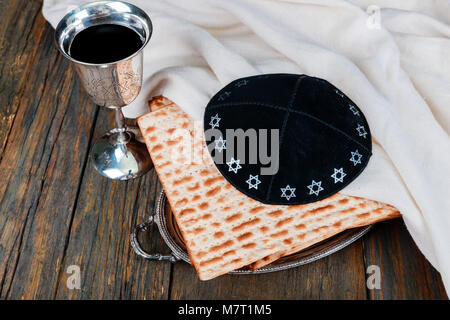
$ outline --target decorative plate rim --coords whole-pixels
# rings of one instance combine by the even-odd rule
[[[346,230],[330,238],[324,240],[310,247],[290,255],[281,258],[264,267],[254,270],[244,269],[240,269],[229,272],[228,274],[258,274],[267,273],[285,270],[313,262],[330,255],[342,249],[356,241],[369,232],[372,228],[373,224],[365,226]],[[191,264],[189,257],[186,250],[180,246],[174,238],[174,236],[169,229],[165,209],[166,211],[167,197],[162,189],[156,204],[154,220],[157,226],[161,236],[167,245],[171,250],[173,255],[177,258]],[[178,232],[172,228],[172,232]],[[177,235],[180,239],[181,234]],[[181,239],[178,241],[185,241]]]

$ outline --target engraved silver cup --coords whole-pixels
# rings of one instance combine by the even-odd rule
[[[144,11],[131,4],[120,1],[99,1],[83,5],[65,15],[58,25],[55,32],[55,41],[60,52],[73,63],[84,87],[91,99],[99,106],[110,108],[115,111],[116,127],[108,132],[93,145],[93,160],[95,168],[103,175],[111,179],[124,180],[135,178],[145,173],[153,166],[145,145],[137,140],[132,132],[126,128],[121,108],[132,102],[140,92],[142,82],[143,50],[150,39],[152,32],[152,24],[150,19]],[[132,29],[140,36],[143,43],[142,47],[130,56],[115,62],[100,64],[95,64],[78,61],[70,56],[70,47],[73,40],[79,32],[91,26],[102,24],[115,24],[125,26]]]

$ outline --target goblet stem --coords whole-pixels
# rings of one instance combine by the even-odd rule
[[[126,133],[125,118],[122,112],[122,108],[120,108],[116,107],[115,109],[114,107],[115,113],[116,127],[119,135],[118,138],[119,142],[124,143],[125,143],[130,140],[130,136]]]

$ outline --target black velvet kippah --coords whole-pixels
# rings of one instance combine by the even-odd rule
[[[371,155],[371,136],[368,124],[360,109],[338,89],[325,80],[304,75],[286,74],[269,74],[243,78],[233,81],[218,92],[207,105],[204,116],[205,140],[212,157],[218,169],[225,178],[241,192],[263,203],[288,205],[310,203],[326,198],[342,189],[356,178],[366,166]]]

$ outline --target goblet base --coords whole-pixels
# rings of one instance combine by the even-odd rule
[[[153,166],[151,159],[145,144],[137,140],[133,132],[129,131],[124,131],[120,129],[112,129],[99,139],[95,143],[92,150],[93,154],[93,163],[96,170],[105,177],[115,180],[127,180],[136,178],[141,176],[150,170]]]

